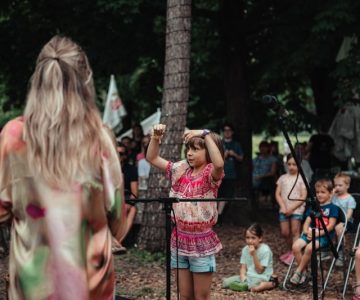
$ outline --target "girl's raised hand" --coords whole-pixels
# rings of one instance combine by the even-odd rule
[[[161,139],[165,131],[166,127],[166,125],[162,124],[157,124],[153,126],[152,133],[152,137],[159,139]]]
[[[183,136],[184,142],[186,144],[187,144],[189,140],[193,137],[201,137],[203,133],[203,130],[189,130],[185,132]]]

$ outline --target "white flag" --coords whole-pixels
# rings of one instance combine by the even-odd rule
[[[119,133],[123,127],[122,122],[122,117],[127,115],[124,105],[118,93],[118,92],[114,76],[115,75],[111,75],[109,88],[108,93],[106,99],[105,107],[103,117],[103,122],[107,125],[113,130],[115,134]]]
[[[143,131],[145,135],[150,134],[152,128],[155,124],[159,124],[160,122],[161,114],[161,110],[158,108],[156,112],[140,122],[140,124],[142,127]],[[121,135],[118,139],[121,140],[124,136],[132,137],[132,129],[129,129]]]

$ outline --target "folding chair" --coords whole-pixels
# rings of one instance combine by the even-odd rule
[[[342,245],[345,233],[348,220],[347,219],[346,214],[343,209],[339,207],[339,215],[336,224],[341,223],[339,222],[344,223],[344,228],[339,238],[336,242],[336,250],[339,251]],[[325,291],[327,285],[330,278],[331,273],[334,267],[336,259],[337,258],[333,257],[322,288],[320,295]],[[289,267],[285,277],[282,285],[283,289],[287,290],[291,290],[287,285],[295,259],[294,257]],[[326,252],[330,251],[330,247],[322,247],[317,249],[316,248],[316,252],[320,252],[321,255],[322,252]],[[320,265],[321,261],[321,256],[320,254],[318,258],[318,262]],[[344,273],[344,281],[345,279],[345,271]],[[320,261],[319,259],[320,256]],[[336,238],[337,239],[337,235]]]
[[[356,229],[357,227],[355,237],[352,249],[353,249],[359,246],[360,240],[360,193],[351,193],[354,198],[356,202],[356,207],[353,213],[353,217],[354,219],[353,224]],[[344,283],[343,291],[342,295],[343,299],[345,299],[347,288],[348,283],[350,275],[350,274],[354,268],[355,264],[355,256],[351,255]]]

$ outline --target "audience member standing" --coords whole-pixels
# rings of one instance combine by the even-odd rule
[[[318,134],[315,134],[310,137],[308,144],[309,158],[309,162],[312,169],[314,173],[313,176],[313,182],[320,178],[332,178],[331,169],[334,165],[334,158],[333,154],[334,142],[330,135],[321,130]]]
[[[226,123],[223,127],[223,140],[225,151],[225,155],[224,168],[225,176],[219,189],[219,198],[231,198],[235,197],[235,190],[237,183],[238,176],[237,175],[237,164],[243,160],[243,153],[241,147],[239,143],[233,139],[234,130],[232,124]],[[218,224],[220,225],[222,222],[222,215],[226,202],[222,201],[218,203]]]
[[[68,38],[55,36],[42,48],[37,60],[35,70],[31,78],[24,115],[9,122],[2,131],[0,138],[0,221],[12,219],[10,259],[10,276],[9,299],[114,299],[115,275],[111,250],[112,236],[122,235],[123,226],[123,194],[121,170],[112,134],[103,125],[95,103],[95,93],[91,69],[86,54],[78,45]]]
[[[128,159],[127,148],[123,144],[119,143],[117,145],[117,152],[119,153],[121,165],[124,177],[125,199],[136,199],[138,196],[138,177],[137,168],[134,166],[129,164]],[[136,214],[137,210],[135,206],[126,202],[126,225],[124,233],[116,239],[114,239],[113,250],[113,254],[120,254],[126,252],[126,248],[122,244],[129,232],[133,224]]]
[[[137,158],[139,158],[137,162],[137,166],[139,179],[139,190],[147,190],[148,184],[148,180],[150,172],[151,167],[150,163],[145,159],[146,155],[148,146],[150,141],[150,137],[148,136],[144,136],[142,142],[142,152],[138,154]]]
[[[144,159],[146,155],[145,153],[150,141],[150,135],[144,135],[141,141],[141,148],[140,152],[137,153],[136,158],[136,162],[137,164],[139,160]]]
[[[136,153],[137,155],[140,151],[141,152],[142,147],[141,146],[143,137],[144,137],[143,129],[140,123],[135,123],[132,127],[132,132],[133,142],[132,151]]]
[[[284,159],[283,155],[279,153],[279,145],[278,141],[273,141],[273,139],[270,143],[270,153],[276,160],[277,171],[276,172],[276,178],[279,178],[282,174],[286,173],[284,163]]]
[[[253,186],[255,193],[255,207],[253,208],[257,209],[257,204],[260,195],[270,196],[275,203],[275,196],[274,198],[275,190],[275,181],[277,170],[276,158],[273,157],[270,153],[270,144],[266,141],[261,141],[259,145],[259,152],[257,157],[253,161]]]
[[[303,171],[308,183],[310,183],[312,179],[313,173],[313,171],[309,163],[308,157],[309,157],[308,149],[306,141],[302,143],[296,143],[295,145],[295,149],[296,155],[301,165],[301,167]]]

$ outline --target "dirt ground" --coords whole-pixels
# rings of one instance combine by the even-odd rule
[[[222,288],[222,279],[233,275],[237,275],[239,271],[239,261],[241,250],[245,245],[244,238],[245,227],[238,227],[230,225],[224,225],[216,230],[223,245],[223,249],[217,256],[217,271],[213,278],[211,299],[227,300],[234,299],[312,299],[312,287],[309,283],[300,290],[290,291],[286,291],[279,287],[273,290],[258,294],[247,292],[235,292],[228,290]],[[130,253],[116,257],[117,275],[117,294],[132,299],[166,299],[165,294],[165,262],[157,262],[145,263],[142,259],[135,257]],[[284,244],[280,236],[280,231],[277,222],[273,220],[270,225],[267,218],[267,224],[261,224],[265,231],[264,242],[270,246],[273,252],[274,271],[278,276],[281,284],[285,276],[288,267],[279,261],[279,256],[285,252]],[[324,299],[342,299],[343,277],[343,270],[340,268],[335,268],[330,278],[330,281]],[[349,257],[350,249],[354,238],[353,234],[348,234],[347,239],[347,248],[346,256]],[[176,283],[173,277],[171,285],[172,295],[171,299],[177,299],[176,294]],[[349,285],[347,298],[351,300],[351,286]],[[325,271],[325,275],[330,263],[323,263]],[[348,282],[352,283],[353,279],[353,274]]]
[[[223,249],[217,256],[217,271],[213,278],[211,299],[227,300],[234,299],[312,299],[312,287],[308,283],[302,290],[294,291],[286,291],[279,287],[273,290],[257,294],[246,292],[235,292],[228,290],[222,289],[222,278],[237,275],[239,271],[239,259],[241,250],[244,246],[244,235],[245,227],[239,227],[226,224],[216,230],[223,245]],[[165,294],[165,265],[164,256],[159,260],[155,260],[148,255],[136,249],[132,249],[126,254],[115,257],[117,284],[117,295],[131,299],[166,299]],[[269,218],[266,218],[266,224],[261,223],[265,231],[264,242],[270,246],[274,255],[274,269],[281,282],[286,274],[287,267],[279,261],[279,256],[285,252],[284,244],[280,236],[279,226],[276,221],[269,221]],[[342,270],[336,267],[330,280],[329,287],[326,292],[325,299],[341,299],[342,287]],[[8,259],[4,257],[0,259],[0,299],[5,299],[5,282],[4,277],[7,272],[8,267],[7,263]],[[354,238],[352,234],[347,234],[347,251],[346,256],[349,257],[349,250],[352,244]],[[172,299],[177,299],[176,294],[176,283],[173,277],[171,286],[172,294]],[[351,286],[349,286],[347,299],[351,299]],[[349,282],[353,283],[353,274]],[[328,264],[324,266],[326,268]]]

